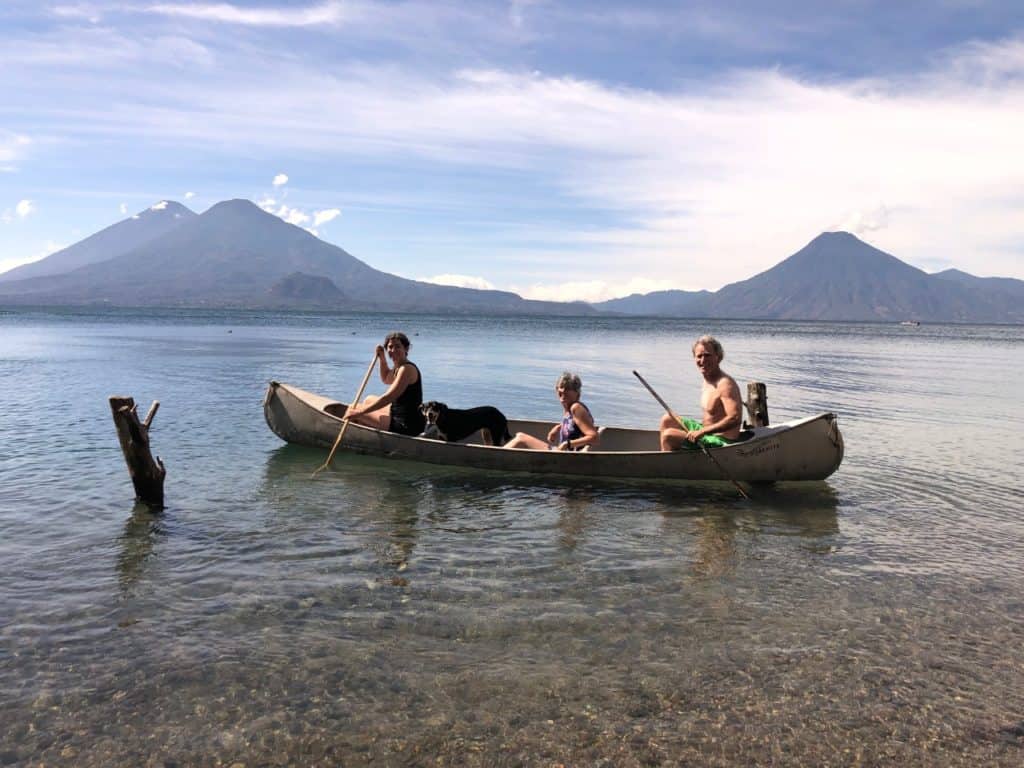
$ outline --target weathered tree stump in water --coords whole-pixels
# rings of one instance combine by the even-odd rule
[[[154,401],[144,421],[140,422],[136,410],[134,399],[130,397],[110,396],[109,401],[115,425],[122,450],[134,487],[138,500],[154,508],[162,509],[164,500],[163,483],[166,473],[165,467],[159,457],[153,458],[149,444],[148,430],[159,407],[159,401]]]
[[[751,426],[756,427],[763,427],[769,425],[769,421],[767,404],[766,385],[760,382],[750,382],[748,385],[748,392],[747,407],[751,421]]]

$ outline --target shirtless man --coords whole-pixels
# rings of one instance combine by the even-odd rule
[[[701,394],[702,420],[700,424],[692,420],[675,418],[665,413],[660,424],[660,444],[663,451],[678,450],[687,442],[695,445],[704,435],[715,435],[728,441],[736,440],[739,436],[742,417],[742,401],[739,389],[734,379],[718,367],[725,355],[722,346],[713,336],[704,335],[694,343],[692,350],[696,364],[704,379]]]

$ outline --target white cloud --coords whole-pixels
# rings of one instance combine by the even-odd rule
[[[191,191],[187,191],[184,195],[184,199],[189,200],[195,197],[196,193]]]
[[[93,4],[83,3],[62,5],[55,6],[50,9],[50,13],[59,18],[76,19],[83,19],[87,20],[91,23],[96,24],[102,20],[101,10]]]
[[[335,208],[316,211],[313,216],[313,226],[318,227],[333,220],[340,215],[341,211]]]
[[[275,199],[266,195],[256,203],[262,209],[277,216],[287,222],[304,228],[316,236],[320,236],[317,228],[331,221],[341,214],[339,209],[326,209],[317,211],[311,215],[299,208],[290,206],[282,202],[279,206]],[[312,222],[312,226],[306,228],[305,224]]]
[[[278,187],[287,184],[289,177],[283,173],[279,173],[274,177],[273,182],[273,186]]]
[[[211,69],[217,61],[215,49],[177,33],[163,34],[148,34],[140,30],[124,33],[111,26],[103,25],[87,28],[76,25],[62,26],[57,30],[30,37],[4,39],[4,63],[13,62],[39,75],[40,68],[56,67],[46,79],[64,86],[62,93],[66,98],[76,92],[88,95],[106,87],[115,89],[126,81],[146,78],[141,69],[137,74],[132,68],[137,65],[153,69],[171,68],[181,73],[194,75]],[[89,84],[81,81],[101,69],[108,75],[100,81]]]
[[[441,274],[430,277],[424,277],[414,278],[418,281],[440,285],[452,286],[485,290],[494,290],[494,285],[484,278],[457,274]]]
[[[170,3],[156,3],[143,8],[149,13],[214,22],[255,26],[280,27],[298,27],[337,24],[354,17],[356,10],[355,4],[332,1],[300,8],[283,7],[247,8],[225,3],[200,3],[192,4]]]
[[[636,293],[647,293],[664,290],[682,289],[675,281],[640,278],[633,278],[621,281],[593,280],[543,284],[538,283],[521,287],[512,287],[508,289],[528,299],[551,301],[575,301],[598,302],[630,295]]]
[[[128,213],[128,208],[126,203],[121,203],[119,207],[119,210],[122,215],[124,215]]]
[[[867,233],[884,229],[889,225],[890,209],[883,204],[879,204],[878,206],[849,212],[835,224],[825,228],[829,231],[844,231],[859,235],[863,235]]]
[[[166,209],[168,205],[168,201],[164,200],[154,204],[151,208],[152,211],[158,211]]]
[[[16,168],[14,164],[19,160],[23,154],[25,149],[32,143],[29,137],[4,131],[0,131],[0,172],[15,172]]]
[[[20,218],[26,218],[37,210],[34,201],[27,199],[21,199],[15,207],[15,213]]]
[[[288,223],[300,226],[310,221],[310,216],[296,208],[292,208],[283,204],[273,213]]]

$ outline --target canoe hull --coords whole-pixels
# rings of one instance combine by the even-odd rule
[[[744,442],[711,450],[721,469],[698,449],[666,453],[658,450],[658,431],[613,428],[602,428],[600,450],[576,452],[513,450],[475,443],[476,435],[459,444],[406,436],[350,424],[339,450],[391,458],[496,471],[611,478],[631,478],[673,480],[726,480],[722,470],[736,480],[756,483],[782,481],[812,481],[825,479],[837,469],[843,459],[843,440],[834,414],[826,413],[812,417],[756,430],[753,438]],[[286,442],[330,450],[341,428],[346,404],[282,383],[270,382],[264,401],[264,415],[271,430]],[[521,431],[543,436],[551,426],[548,422],[509,420],[510,432]]]

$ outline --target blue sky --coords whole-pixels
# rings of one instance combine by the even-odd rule
[[[977,0],[784,2],[419,2],[231,2],[6,0],[0,7],[0,271],[36,259],[167,198],[201,212],[221,199],[247,197],[382,270],[412,278],[513,290],[532,298],[597,300],[663,288],[714,289],[769,268],[824,230],[844,229],[928,272],[955,266],[978,275],[1024,276],[1024,3]]]

